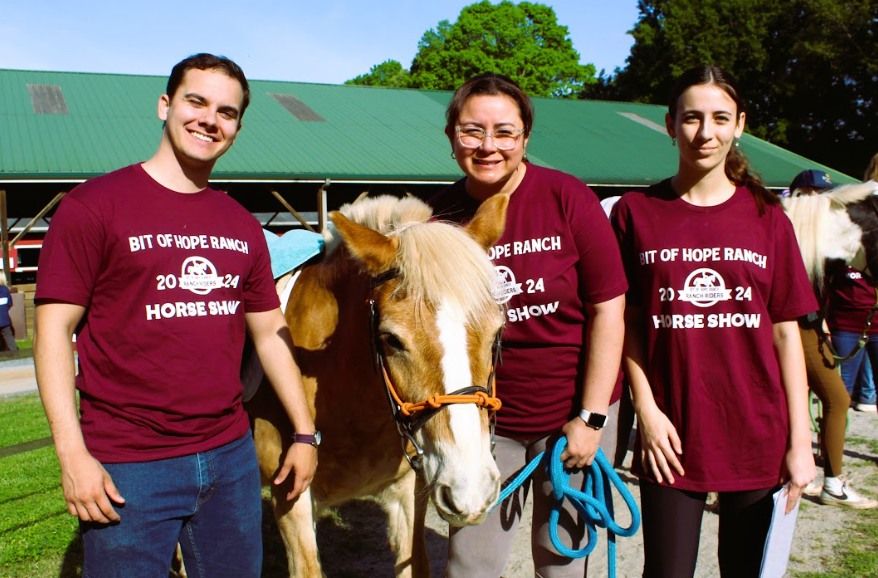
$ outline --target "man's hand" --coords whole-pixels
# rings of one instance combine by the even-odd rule
[[[310,485],[315,473],[318,461],[317,448],[305,443],[293,443],[287,452],[284,460],[273,482],[277,486],[283,484],[292,472],[293,476],[290,489],[285,496],[289,502],[294,502]]]
[[[121,517],[114,508],[113,504],[121,505],[126,502],[102,464],[95,459],[87,451],[61,461],[63,491],[69,513],[78,517],[81,521],[107,524],[120,521]]]

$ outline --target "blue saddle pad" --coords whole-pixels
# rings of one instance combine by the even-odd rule
[[[278,236],[270,231],[263,229],[269,251],[273,277],[277,279],[301,265],[313,257],[320,254],[323,250],[325,242],[321,234],[301,229],[290,230],[282,236]]]

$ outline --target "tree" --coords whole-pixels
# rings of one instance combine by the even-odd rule
[[[390,59],[385,61],[380,64],[372,66],[369,73],[358,76],[345,82],[345,84],[352,85],[379,86],[398,88],[404,88],[409,86],[410,82],[410,78],[409,74],[398,61]]]
[[[600,96],[665,104],[674,77],[694,64],[715,63],[732,73],[743,87],[748,104],[748,126],[751,133],[859,177],[878,142],[876,99],[878,92],[878,64],[873,56],[878,48],[878,0],[773,0],[639,0],[640,17],[632,33],[636,40],[624,70],[617,70],[616,76],[582,92],[584,96]]]
[[[559,25],[553,9],[542,4],[523,2],[516,5],[506,0],[494,6],[487,0],[462,8],[457,21],[453,25],[446,20],[441,21],[435,29],[428,30],[422,37],[408,76],[408,86],[415,88],[452,90],[474,75],[483,72],[493,72],[506,75],[518,82],[525,91],[534,96],[576,96],[586,84],[594,82],[595,66],[579,64],[579,54],[574,48],[566,26]],[[369,81],[380,80],[375,69],[389,63],[383,63],[364,76],[347,82],[357,84],[367,84],[357,80],[362,78]]]

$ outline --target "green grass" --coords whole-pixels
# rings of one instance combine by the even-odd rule
[[[39,398],[35,393],[30,395],[15,396],[5,400],[0,404],[0,448],[4,448],[18,444],[48,437],[50,432]]]
[[[78,559],[77,521],[67,513],[59,482],[60,471],[53,447],[49,446],[0,457],[0,576],[7,577],[60,576],[65,577],[77,575]],[[9,448],[23,443],[46,438],[50,433],[38,396],[33,394],[0,401],[0,448]]]
[[[878,510],[864,510],[858,512],[854,522],[846,531],[844,536],[836,550],[832,563],[827,565],[834,569],[828,572],[817,572],[795,573],[796,578],[833,578],[874,577],[878,576],[878,550],[876,546],[878,542]]]
[[[846,443],[852,445],[862,446],[867,449],[870,454],[878,454],[878,439],[860,437],[858,436],[848,436],[846,439]]]
[[[14,352],[10,351],[0,351],[0,361],[23,358],[28,358],[33,356],[32,346],[32,340],[28,338],[28,339],[16,339],[18,350]]]
[[[795,578],[825,578],[878,577],[878,513],[878,509],[854,511],[850,523],[845,526],[843,536],[827,536],[826,538],[836,544],[833,552],[832,559],[822,566],[832,569],[824,572],[794,572]],[[848,436],[845,441],[846,448],[859,452],[867,452],[873,455],[878,454],[878,440],[872,437]],[[878,487],[878,472],[872,463],[865,462],[855,467],[868,469],[869,473],[858,483],[857,488],[866,488],[873,489]]]

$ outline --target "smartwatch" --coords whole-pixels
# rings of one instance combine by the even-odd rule
[[[602,414],[592,412],[583,408],[579,414],[579,418],[582,419],[586,426],[596,430],[603,428],[607,420],[607,416]]]
[[[308,444],[316,448],[320,445],[322,440],[321,432],[317,431],[313,434],[293,433],[293,443],[303,443]]]

